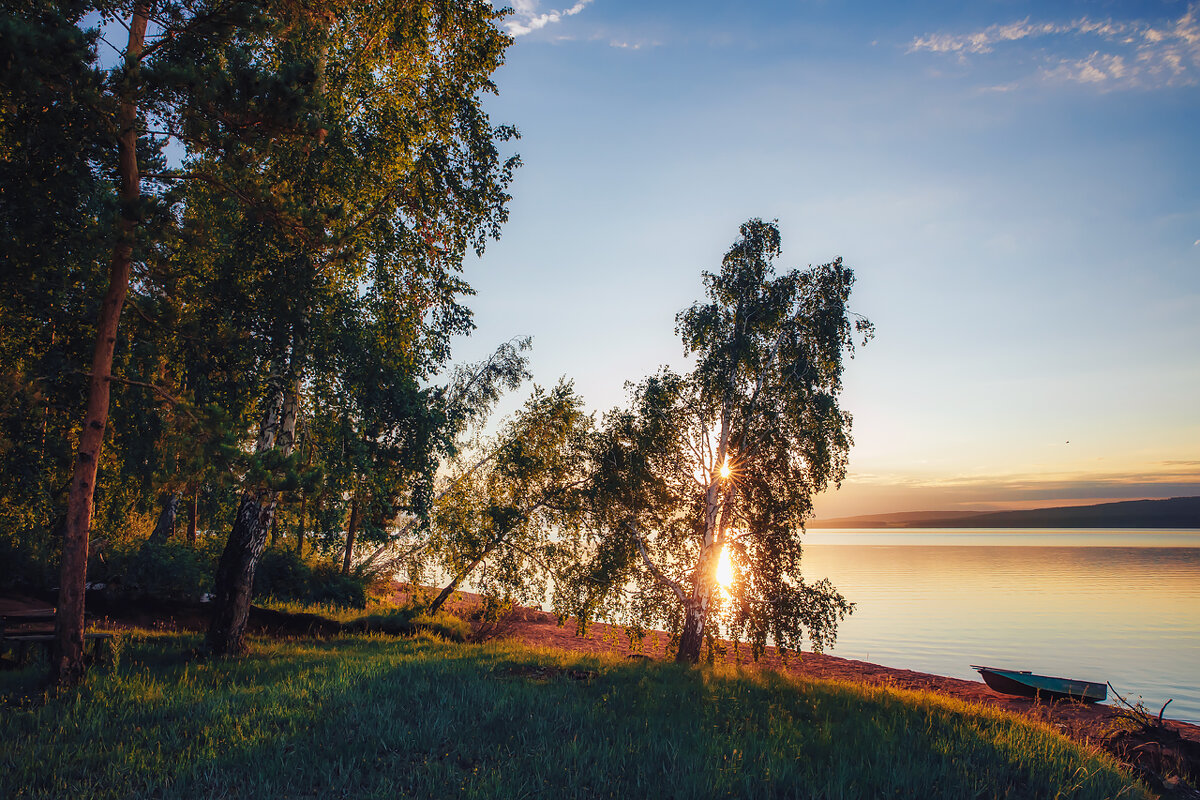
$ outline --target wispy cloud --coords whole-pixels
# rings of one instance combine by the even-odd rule
[[[620,49],[639,50],[648,47],[655,47],[661,43],[657,41],[629,41],[618,39],[610,39],[608,42],[609,46]]]
[[[503,23],[507,31],[513,37],[523,36],[543,28],[550,24],[558,23],[564,18],[578,14],[592,2],[592,0],[578,0],[570,8],[540,12],[538,0],[513,0],[513,14]]]
[[[1041,60],[1036,76],[1045,81],[1089,84],[1106,88],[1150,88],[1200,84],[1200,4],[1192,3],[1182,17],[1155,22],[1144,20],[1117,21],[1082,18],[1068,22],[1033,22],[1029,20],[993,25],[978,31],[963,34],[933,33],[916,37],[908,48],[908,53],[927,52],[955,56],[964,63],[969,57],[993,53],[1000,49],[1025,40],[1038,40],[1048,43],[1039,53]],[[1061,51],[1082,44],[1087,52],[1083,55],[1063,55]]]

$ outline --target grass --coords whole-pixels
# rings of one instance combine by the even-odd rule
[[[392,635],[412,635],[420,633],[430,633],[451,641],[463,642],[471,635],[470,625],[460,617],[441,611],[430,616],[420,604],[398,605],[385,601],[370,602],[364,610],[334,604],[271,600],[256,604],[271,610],[291,614],[311,614],[337,622],[349,633],[384,633]]]
[[[929,695],[723,668],[691,669],[532,649],[510,643],[452,644],[428,635],[399,640],[370,634],[300,642],[255,641],[251,654],[241,659],[189,660],[184,654],[200,640],[179,634],[134,634],[118,647],[115,664],[95,670],[80,689],[58,696],[31,696],[34,671],[0,674],[0,798],[406,797],[529,798],[671,797],[936,798],[1144,798],[1144,790],[1110,762],[1027,720]]]

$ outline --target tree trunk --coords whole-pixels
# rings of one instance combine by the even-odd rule
[[[345,550],[342,568],[342,574],[348,575],[351,567],[353,550],[360,514],[357,494],[353,497],[351,507],[350,516],[348,524]]]
[[[684,603],[685,620],[675,661],[682,664],[695,664],[699,662],[711,600],[716,589],[716,569],[719,558],[720,545],[707,544],[702,551],[696,568],[693,574],[693,591]]]
[[[303,558],[303,550],[305,534],[307,498],[307,492],[302,492],[302,498],[297,531],[296,555]]]
[[[84,670],[83,631],[88,542],[98,464],[109,409],[111,370],[120,316],[130,281],[134,232],[137,225],[136,203],[140,195],[140,180],[136,149],[137,139],[137,104],[126,88],[117,113],[119,199],[122,207],[110,263],[109,284],[99,314],[84,423],[79,438],[79,447],[68,498],[54,647],[51,662],[51,679],[58,684],[73,684],[82,677]],[[131,87],[143,47],[150,9],[146,2],[136,2],[130,22],[125,61],[126,85]]]
[[[676,656],[676,662],[683,664],[694,664],[698,663],[703,642],[706,619],[706,608],[701,604],[689,600],[685,605],[685,619],[684,626]]]
[[[197,536],[197,520],[198,490],[191,495],[188,507],[188,517],[187,538],[189,546],[195,547]]]
[[[503,534],[492,541],[476,559],[468,566],[457,574],[450,583],[442,591],[429,607],[426,613],[435,614],[456,590],[461,583],[487,558],[504,540]]]
[[[207,637],[207,644],[212,653],[220,655],[244,652],[244,635],[252,595],[255,569],[266,543],[266,536],[275,512],[275,492],[270,490],[246,491],[242,497],[230,538],[220,560],[216,576],[213,613]]]
[[[296,555],[302,558],[304,545],[307,507],[307,488],[301,488],[301,503],[297,530]],[[308,476],[315,452],[305,427],[304,444],[308,451],[304,466],[304,474]],[[298,421],[299,426],[302,421]]]
[[[692,575],[692,593],[684,602],[685,620],[676,657],[677,664],[697,664],[703,643],[710,603],[717,586],[716,573],[720,552],[730,521],[736,492],[735,485],[719,472],[729,457],[730,422],[729,399],[727,395],[722,411],[717,451],[712,464],[713,473],[705,492],[705,532],[699,559]]]
[[[273,516],[270,528],[270,545],[273,549],[277,546],[278,540],[278,515],[273,515]]]
[[[479,556],[471,565],[454,577],[450,583],[446,586],[432,603],[427,610],[428,614],[432,615],[437,613],[443,605],[457,589],[461,583],[483,560],[485,556]]]
[[[166,542],[174,533],[180,497],[178,492],[163,494],[163,500],[162,509],[156,525],[150,537],[148,542],[159,543]]]
[[[255,568],[265,547],[276,509],[277,493],[273,488],[247,488],[243,493],[231,534],[219,562],[216,576],[212,617],[206,640],[209,651],[217,655],[242,653],[245,649],[244,636],[253,590]],[[276,447],[286,456],[291,453],[294,441],[298,400],[299,382],[295,381],[284,400],[282,391],[278,392],[261,425],[255,452],[259,454]],[[298,357],[294,347],[293,358],[293,373],[298,369]]]

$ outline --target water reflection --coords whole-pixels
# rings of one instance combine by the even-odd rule
[[[843,623],[832,654],[964,678],[979,679],[968,665],[981,663],[1112,683],[1123,695],[1143,698],[1154,710],[1171,697],[1174,717],[1200,721],[1200,532],[994,531],[812,531],[806,538],[804,569],[807,578],[828,577],[859,609]]]

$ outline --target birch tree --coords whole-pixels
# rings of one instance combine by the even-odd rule
[[[468,481],[494,457],[495,453],[479,447],[483,428],[503,395],[514,390],[531,377],[528,368],[529,337],[518,337],[501,344],[483,361],[457,365],[450,371],[444,384],[433,387],[423,395],[426,410],[437,417],[437,445],[425,454],[438,458],[437,464],[427,464],[416,485],[407,487],[410,501],[403,509],[394,504],[378,547],[354,566],[357,570],[382,575],[393,574],[400,569],[413,566],[414,561],[430,544],[430,512],[463,482]],[[436,484],[438,472],[451,473]]]
[[[435,613],[464,582],[471,579],[485,596],[539,603],[565,569],[579,558],[580,532],[592,421],[570,383],[564,380],[548,391],[536,387],[524,406],[499,430],[494,439],[460,460],[447,478],[448,488],[438,499],[429,540],[420,560],[452,576],[429,607]]]
[[[665,369],[635,387],[633,407],[608,415],[597,447],[593,515],[604,534],[591,569],[596,582],[618,587],[631,580],[639,589],[630,597],[607,599],[582,580],[574,605],[586,614],[610,604],[635,624],[666,623],[677,636],[677,661],[695,664],[705,641],[721,631],[748,639],[758,653],[769,641],[785,649],[798,649],[805,635],[816,650],[834,641],[838,622],[853,608],[826,580],[807,581],[801,571],[801,537],[814,495],[844,478],[850,445],[851,415],[840,407],[844,358],[853,354],[855,331],[868,338],[872,325],[847,308],[854,275],[840,260],[775,276],[772,262],[781,254],[778,226],[755,219],[741,225],[740,237],[724,256],[720,272],[703,273],[707,299],[678,314],[675,327],[696,367],[684,376]],[[723,552],[732,572],[722,587],[717,572]]]
[[[242,145],[236,124],[220,129],[229,146],[188,166],[198,184],[241,197],[255,208],[246,229],[259,232],[251,250],[265,280],[263,388],[261,420],[254,450],[265,469],[247,475],[234,525],[218,569],[208,647],[215,653],[241,652],[255,566],[269,535],[280,491],[294,484],[297,406],[315,375],[333,376],[359,399],[348,407],[347,423],[371,444],[348,473],[352,496],[403,453],[425,453],[423,472],[432,472],[437,460],[430,455],[438,432],[417,384],[433,375],[448,357],[448,337],[470,331],[470,315],[458,300],[471,290],[458,275],[467,250],[481,251],[507,217],[507,187],[517,159],[501,159],[497,145],[516,134],[510,127],[490,125],[480,96],[495,89],[491,81],[509,40],[494,24],[500,15],[485,2],[377,0],[328,4],[312,17],[238,57],[264,63],[302,65],[312,81],[303,101],[315,108],[310,139],[262,150]],[[382,508],[395,498],[394,485],[372,495]],[[183,135],[214,136],[209,127],[195,132],[185,126]],[[367,305],[391,297],[400,301],[368,310]],[[405,447],[392,447],[417,428]],[[364,349],[363,332],[376,336]]]

